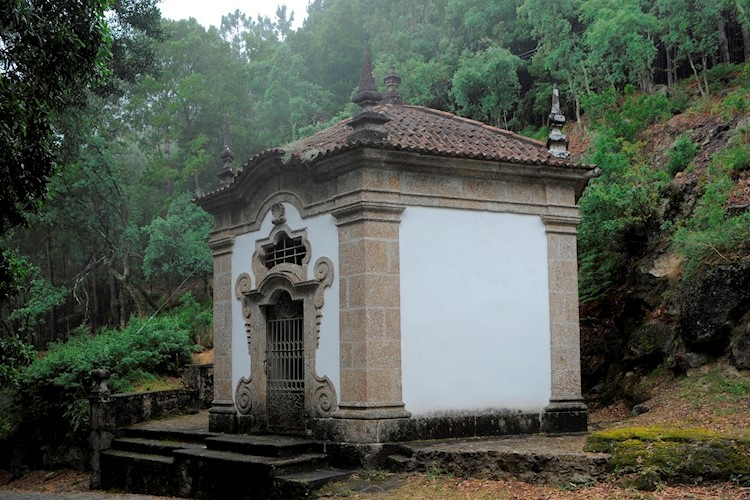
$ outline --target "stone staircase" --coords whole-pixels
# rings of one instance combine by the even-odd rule
[[[330,482],[347,478],[352,471],[330,467],[324,443],[298,437],[278,436],[227,435],[198,431],[174,430],[159,430],[129,427],[124,430],[124,435],[114,440],[110,449],[101,453],[101,472],[102,488],[143,494],[192,498],[306,498],[313,491]]]

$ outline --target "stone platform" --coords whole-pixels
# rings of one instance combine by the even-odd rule
[[[345,479],[355,469],[363,465],[398,472],[439,470],[456,476],[489,479],[517,479],[534,484],[581,485],[598,481],[608,471],[610,457],[604,454],[583,452],[586,434],[552,435],[540,434],[479,438],[431,440],[377,444],[377,460],[361,461],[362,454],[372,453],[372,444],[361,454],[356,445],[327,442],[292,436],[257,436],[208,432],[208,413],[204,411],[195,414],[141,423],[126,428],[124,436],[113,443],[113,449],[104,453],[104,486],[137,493],[166,494],[185,497],[218,498],[228,494],[240,498],[261,498],[275,496],[290,498],[307,495],[327,482]]]
[[[460,477],[471,477],[496,480],[515,479],[534,484],[579,485],[595,482],[609,470],[610,455],[583,451],[587,434],[561,435],[538,435],[529,435],[487,438],[423,441],[402,444],[399,451],[387,457],[390,470],[411,471],[423,471],[434,469]]]

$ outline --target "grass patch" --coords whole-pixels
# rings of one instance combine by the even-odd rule
[[[738,403],[746,401],[750,392],[750,375],[740,372],[722,365],[715,365],[705,370],[694,373],[680,381],[680,396],[691,404],[693,408],[697,409],[706,405],[715,405],[723,403]],[[719,407],[725,414],[732,409]]]

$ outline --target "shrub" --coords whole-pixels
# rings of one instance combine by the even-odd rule
[[[150,374],[176,374],[183,364],[190,362],[193,346],[190,340],[190,322],[194,314],[186,314],[183,306],[178,306],[173,313],[152,319],[132,318],[124,330],[104,330],[95,335],[81,332],[65,343],[52,344],[46,354],[35,361],[22,373],[16,399],[24,411],[17,433],[29,441],[25,446],[36,450],[38,443],[81,443],[85,438],[83,431],[88,427],[89,411],[88,395],[93,386],[91,371],[96,368],[107,368],[112,375],[107,385],[115,392],[132,391],[133,384]]]
[[[610,133],[598,133],[591,149],[592,153],[587,159],[601,167],[604,174],[599,178],[591,181],[580,201],[582,220],[579,228],[580,288],[580,298],[582,303],[594,301],[602,297],[615,285],[633,256],[642,250],[644,239],[650,223],[655,220],[661,197],[661,189],[666,181],[664,174],[634,161],[640,156],[637,143],[628,143]]]
[[[691,141],[689,134],[685,133],[679,136],[668,153],[669,159],[667,166],[667,171],[673,176],[684,170],[693,159],[699,150],[699,146]]]
[[[750,145],[740,144],[726,149],[714,155],[707,171],[704,190],[690,219],[674,233],[672,240],[676,248],[687,260],[686,270],[688,275],[704,262],[710,259],[715,260],[729,261],[747,251],[750,240],[750,213],[745,212],[737,215],[729,215],[725,208],[729,195],[735,184],[732,178],[733,172],[747,169],[750,164]]]
[[[33,361],[35,354],[34,348],[15,337],[4,337],[0,339],[0,389],[17,386],[20,375],[23,369]]]

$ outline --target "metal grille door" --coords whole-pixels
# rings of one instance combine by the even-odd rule
[[[267,344],[266,359],[268,419],[270,430],[277,432],[297,432],[304,431],[306,417],[304,395],[304,346],[302,301],[293,301],[287,292],[283,292],[277,304],[268,307],[266,316],[267,326]]]

